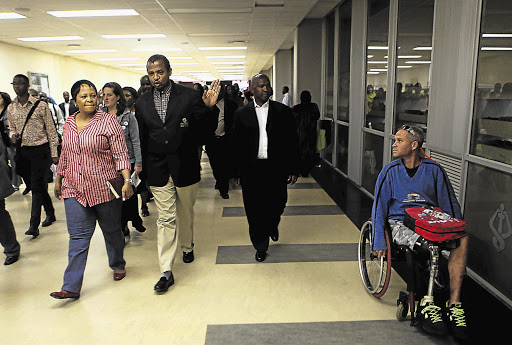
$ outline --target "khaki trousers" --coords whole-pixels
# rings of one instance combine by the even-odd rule
[[[158,212],[157,227],[157,237],[159,264],[161,272],[171,271],[178,247],[179,240],[182,252],[189,252],[193,250],[193,239],[194,207],[196,199],[199,183],[184,187],[176,187],[170,176],[167,184],[161,187],[153,186],[149,186],[154,197]]]

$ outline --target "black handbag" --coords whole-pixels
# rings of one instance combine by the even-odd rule
[[[24,158],[20,149],[21,148],[23,133],[28,121],[32,115],[39,104],[41,100],[37,100],[30,110],[25,121],[24,125],[20,134],[19,140],[15,143],[16,151],[14,158],[15,165],[15,169],[16,173],[20,176],[26,181],[30,179],[31,172],[31,168],[30,161]]]

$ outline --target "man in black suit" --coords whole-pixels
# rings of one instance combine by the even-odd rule
[[[254,95],[254,100],[235,112],[233,131],[233,146],[236,151],[235,158],[237,163],[244,204],[249,226],[249,232],[252,243],[256,251],[255,259],[260,262],[265,260],[269,244],[269,237],[276,242],[279,237],[278,226],[287,201],[287,184],[293,184],[297,181],[299,150],[296,133],[296,127],[291,108],[269,99],[273,92],[271,87],[269,78],[262,73],[252,77],[251,90]]]
[[[183,253],[183,261],[188,264],[194,260],[193,245],[193,207],[195,203],[200,174],[200,164],[197,152],[198,143],[213,131],[217,124],[218,108],[214,107],[219,93],[220,86],[218,81],[214,81],[210,90],[202,95],[195,89],[174,83],[170,78],[172,71],[169,61],[165,56],[156,54],[150,57],[147,63],[147,72],[152,85],[151,90],[142,94],[136,101],[136,116],[138,120],[143,161],[143,170],[146,174],[147,182],[154,196],[159,215],[157,222],[158,233],[157,238],[160,269],[162,274],[154,289],[158,293],[166,292],[174,282],[172,267],[178,246],[178,237]]]
[[[65,91],[63,93],[63,97],[65,101],[65,102],[59,104],[59,108],[61,109],[62,113],[64,116],[64,120],[65,120],[71,115],[78,111],[78,107],[76,105],[73,100],[70,99],[70,97],[69,92]]]
[[[229,181],[232,174],[232,147],[231,139],[233,119],[235,110],[238,108],[237,104],[230,99],[224,96],[226,92],[222,92],[216,105],[219,110],[218,124],[215,131],[206,143],[206,151],[208,155],[213,174],[216,181],[216,187],[219,191],[221,197],[224,199],[229,199]]]

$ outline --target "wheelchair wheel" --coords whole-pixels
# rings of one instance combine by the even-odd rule
[[[358,252],[358,258],[360,274],[363,284],[368,293],[372,294],[374,297],[379,298],[384,295],[389,285],[391,270],[391,254],[390,241],[388,231],[385,231],[385,237],[387,249],[386,255],[380,259],[376,256],[372,254],[371,248],[373,240],[372,235],[372,225],[371,221],[367,221],[362,227],[360,236]]]

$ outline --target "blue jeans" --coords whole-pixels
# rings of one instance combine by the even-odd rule
[[[68,264],[64,274],[64,282],[61,290],[79,293],[81,289],[89,248],[90,242],[96,226],[97,220],[104,235],[109,265],[114,270],[124,268],[126,263],[123,257],[124,251],[124,239],[121,227],[121,217],[122,199],[117,199],[96,205],[92,207],[84,207],[74,198],[69,198],[64,200],[68,232],[70,237],[69,241]]]

